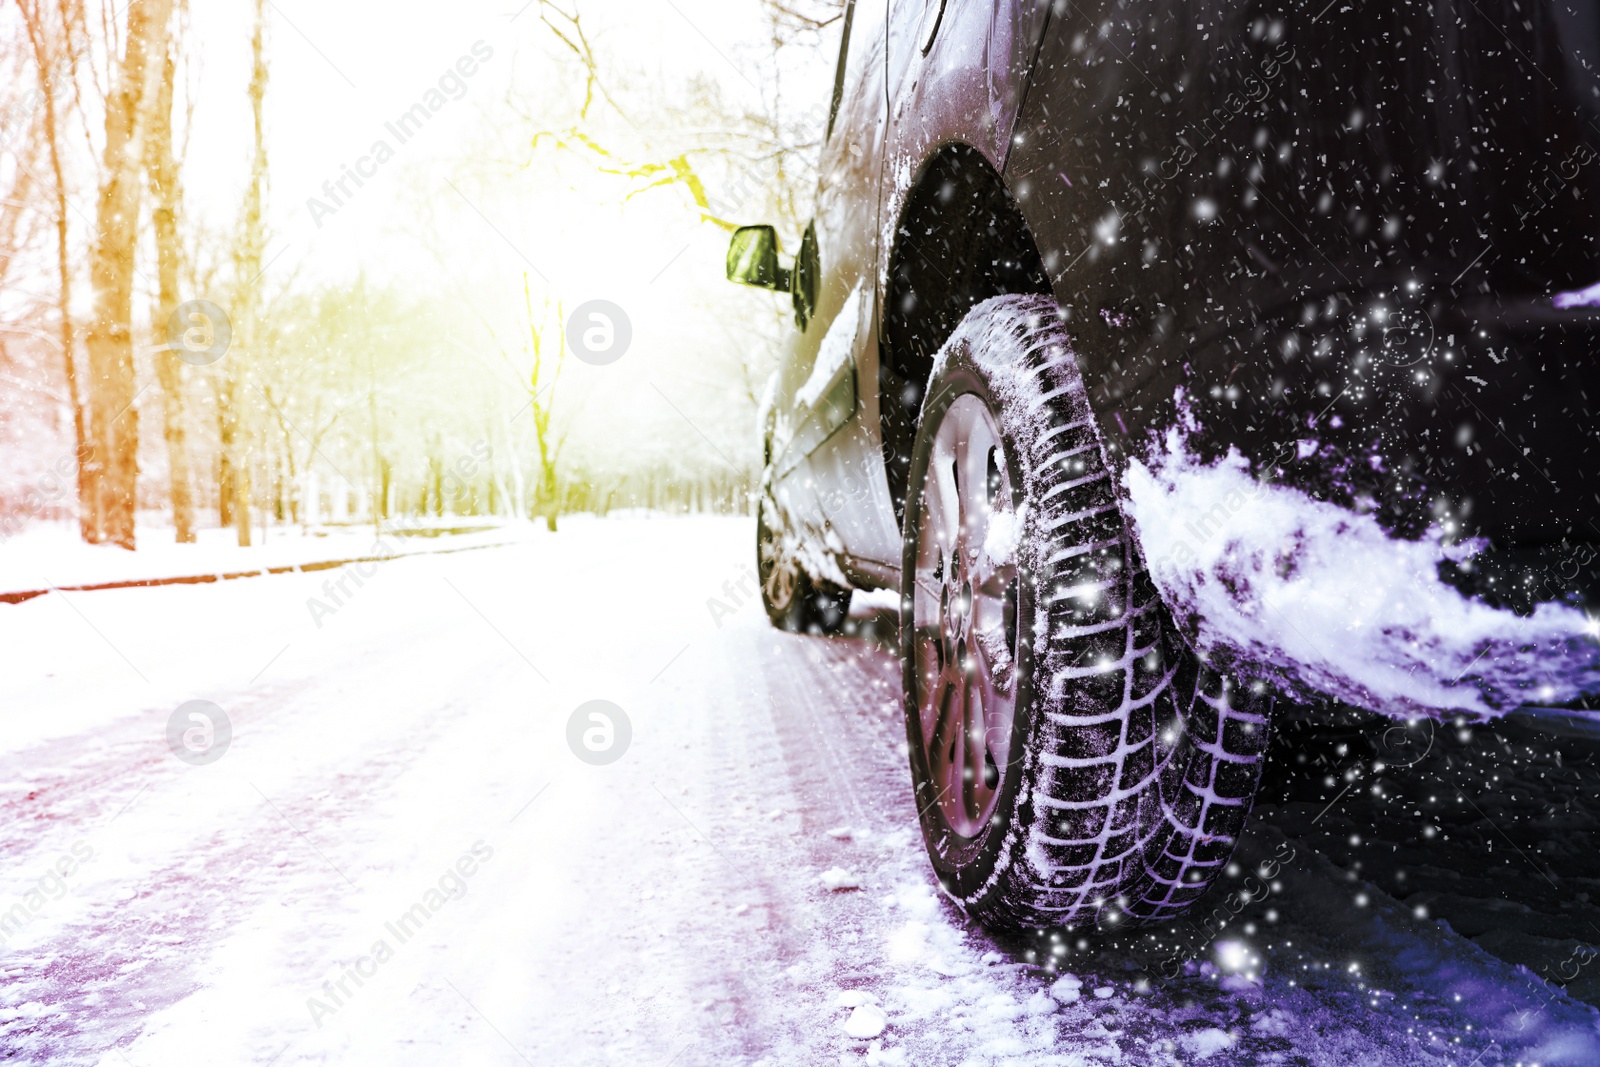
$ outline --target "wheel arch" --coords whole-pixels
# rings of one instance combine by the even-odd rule
[[[951,141],[929,153],[907,193],[903,197],[884,274],[877,389],[883,456],[888,484],[897,522],[903,519],[910,459],[917,421],[935,356],[971,308],[991,297],[1008,294],[1051,294],[1052,290],[1037,243],[1004,178],[982,151],[964,142]]]

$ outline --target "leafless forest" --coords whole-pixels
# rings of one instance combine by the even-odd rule
[[[575,296],[562,286],[562,249],[544,249],[498,271],[492,291],[451,288],[452,262],[506,233],[489,202],[537,204],[546,187],[586,173],[608,210],[640,206],[681,219],[710,247],[739,222],[775,220],[792,235],[802,226],[824,101],[806,78],[829,63],[821,42],[843,5],[836,0],[762,0],[762,34],[738,60],[759,89],[760,107],[731,104],[718,80],[645,71],[611,54],[602,10],[542,0],[506,13],[512,35],[480,46],[474,65],[516,67],[515,79],[457,105],[450,90],[467,76],[441,78],[445,96],[418,75],[420,105],[465,130],[443,183],[429,160],[330,157],[322,188],[280,180],[274,167],[298,134],[276,119],[279,96],[299,71],[278,61],[286,45],[318,45],[266,0],[244,0],[226,56],[186,0],[6,0],[0,18],[0,352],[0,510],[7,538],[34,521],[73,522],[85,542],[134,548],[140,534],[190,541],[206,526],[232,527],[241,546],[278,524],[383,521],[409,515],[490,515],[555,521],[561,513],[635,507],[743,512],[758,458],[750,425],[782,313],[721,317],[708,297],[697,328],[689,382],[649,382],[664,401],[658,427],[626,442],[585,427],[585,414],[610,402],[574,365],[566,331]],[[324,269],[316,247],[296,243],[285,218],[326,229],[381,163],[417,210],[394,227],[407,255],[371,248],[355,269]],[[202,166],[222,150],[203,136],[209,121],[229,124],[227,183]],[[471,235],[426,208],[443,200],[490,225]]]

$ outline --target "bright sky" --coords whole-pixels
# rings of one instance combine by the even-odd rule
[[[713,417],[718,395],[730,386],[726,353],[732,339],[717,316],[771,316],[775,297],[730,286],[721,278],[727,235],[697,219],[680,189],[650,192],[623,206],[621,183],[595,176],[585,164],[544,151],[524,170],[507,164],[528,158],[529,117],[552,111],[552,127],[581,99],[582,85],[561,82],[551,59],[562,47],[523,0],[394,0],[379,8],[354,0],[270,0],[269,9],[268,146],[271,178],[266,286],[352,277],[358,270],[409,289],[459,300],[471,319],[489,320],[506,333],[515,333],[525,271],[536,294],[572,307],[600,298],[621,305],[633,324],[632,387],[622,389],[612,368],[573,367],[575,377],[606,385],[598,410],[620,427],[682,418],[661,404],[667,395],[697,423]],[[647,101],[697,75],[716,85],[729,106],[758,110],[763,79],[754,64],[768,54],[768,26],[756,0],[578,0],[586,28],[622,97]],[[225,234],[233,229],[249,161],[249,0],[190,5],[200,82],[185,176],[188,208]],[[790,99],[827,99],[836,36],[806,70],[783,86]],[[393,126],[432,90],[443,91],[446,101],[418,132],[402,140]],[[324,187],[359,165],[370,174],[359,188],[349,176],[337,207]],[[379,140],[394,154],[380,164],[372,155]],[[309,197],[334,209],[313,219]]]
[[[268,100],[272,240],[267,257],[313,276],[338,276],[362,266],[380,273],[436,268],[438,262],[421,249],[405,249],[419,198],[450,222],[446,236],[452,251],[470,251],[467,261],[543,272],[559,293],[574,298],[587,287],[638,274],[651,278],[694,236],[680,198],[671,193],[636,201],[625,220],[615,208],[615,186],[600,181],[541,208],[539,233],[521,229],[518,219],[490,212],[468,192],[511,176],[482,150],[494,137],[506,158],[524,157],[526,123],[512,115],[512,105],[537,113],[540,92],[574,101],[582,88],[539,78],[558,44],[538,19],[536,4],[518,12],[522,0],[460,0],[445,6],[420,0],[394,0],[375,18],[372,4],[350,0],[275,0],[269,5],[271,81]],[[592,0],[582,10],[597,49],[634,85],[660,78],[671,85],[696,72],[716,82],[732,105],[755,105],[759,99],[748,57],[762,46],[765,24],[754,0]],[[247,98],[250,3],[233,0],[226,4],[193,5],[194,39],[203,73],[186,177],[191,204],[219,223],[231,220],[241,192],[249,151]],[[317,226],[306,204],[311,196],[331,204],[323,183],[337,180],[381,139],[396,153],[365,184]],[[443,78],[448,81],[448,102],[404,144],[389,127]],[[452,69],[477,46],[474,75],[463,79]],[[520,183],[531,192],[538,190],[543,174],[523,174]],[[458,225],[463,212],[479,226]]]

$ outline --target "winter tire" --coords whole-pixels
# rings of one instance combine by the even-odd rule
[[[1075,356],[1057,304],[1045,296],[1004,296],[971,310],[936,358],[913,449],[903,544],[901,645],[906,719],[914,789],[927,848],[944,890],[977,919],[1002,929],[1123,925],[1175,916],[1205,891],[1228,860],[1251,806],[1266,748],[1268,700],[1213,672],[1184,645],[1147,574],[1119,504]]]
[[[832,636],[841,632],[848,616],[850,590],[813,580],[802,563],[791,538],[786,537],[770,523],[769,516],[775,505],[764,492],[758,507],[757,550],[758,575],[764,607],[773,626],[792,632]]]

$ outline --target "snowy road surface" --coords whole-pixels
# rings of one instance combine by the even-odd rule
[[[51,595],[2,610],[0,829],[6,864],[0,895],[0,1057],[24,1064],[715,1064],[1600,1064],[1600,1014],[1577,997],[1599,972],[1600,912],[1590,833],[1600,775],[1573,742],[1523,760],[1491,740],[1439,736],[1416,767],[1377,773],[1352,740],[1319,764],[1275,770],[1237,872],[1175,936],[1198,956],[996,943],[937,896],[923,854],[905,772],[894,658],[870,641],[779,635],[738,586],[749,571],[754,530],[743,520],[575,521],[513,547],[389,562],[329,593],[339,571],[178,587]],[[615,763],[591,766],[568,745],[568,718],[589,700],[610,700],[626,714],[632,741]],[[168,747],[168,718],[191,699],[223,708],[233,737],[216,762],[191,766]],[[1202,915],[1231,919],[1213,945]]]

